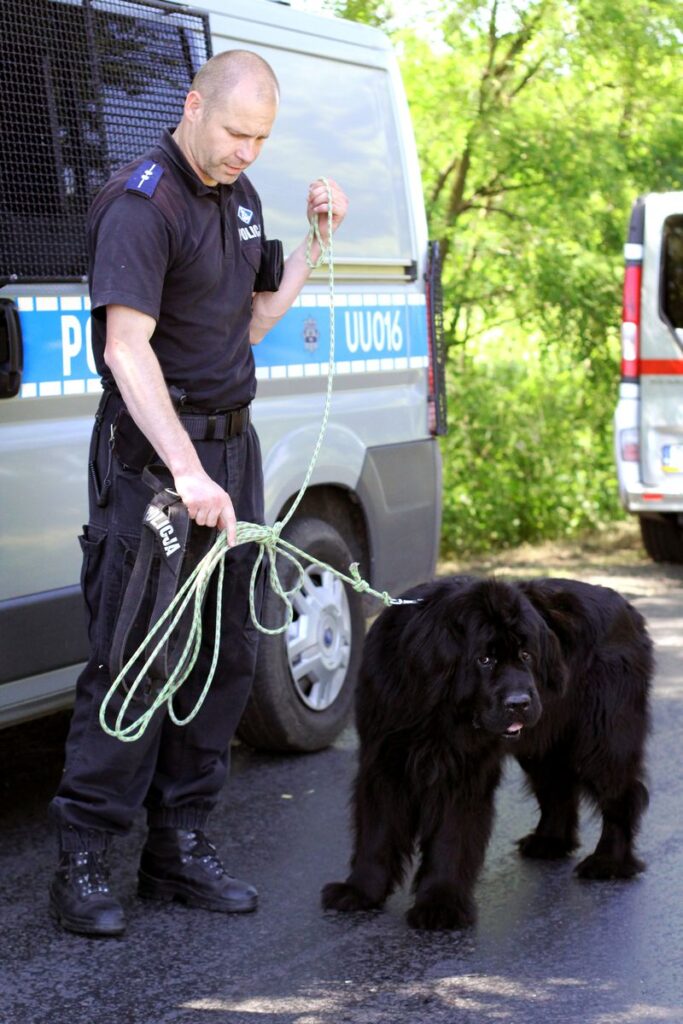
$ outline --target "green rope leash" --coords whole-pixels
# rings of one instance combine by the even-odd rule
[[[198,713],[205,699],[214,676],[218,658],[225,556],[229,549],[225,531],[221,531],[211,549],[194,569],[164,613],[112,683],[102,702],[99,714],[101,727],[107,734],[124,742],[131,742],[140,738],[157,710],[166,704],[171,721],[180,726],[189,723]],[[334,279],[331,187],[327,179],[321,178],[327,189],[329,236],[327,247],[323,242],[316,214],[312,218],[306,245],[306,262],[314,270],[327,260],[329,268],[330,348],[325,406],[318,438],[302,485],[286,516],[271,527],[240,521],[236,526],[236,545],[255,543],[260,548],[251,575],[249,598],[250,614],[255,627],[263,634],[276,635],[284,633],[294,620],[293,596],[304,586],[305,575],[301,559],[332,573],[360,593],[372,594],[386,605],[416,603],[392,598],[388,593],[375,591],[360,575],[358,563],[351,563],[348,575],[317,559],[282,538],[281,533],[300,503],[308,486],[324,440],[330,414],[334,371],[335,333]],[[177,717],[172,698],[190,674],[198,658],[202,637],[202,608],[207,589],[217,568],[218,577],[213,656],[204,686],[193,708],[184,718]],[[157,654],[173,633],[191,602],[192,620],[187,643],[174,670],[147,708],[132,722],[124,724],[130,706],[146,683],[146,675]],[[258,573],[266,553],[269,557],[269,584],[285,607],[285,619],[280,627],[269,629],[259,622],[255,606],[255,590]],[[296,582],[290,590],[284,590],[276,569],[276,555],[286,558],[296,569]],[[113,727],[105,720],[112,699],[125,692]],[[126,682],[127,673],[144,657],[144,661],[131,684]],[[321,255],[314,261],[311,255],[314,240],[318,241]]]

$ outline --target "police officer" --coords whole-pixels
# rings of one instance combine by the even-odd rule
[[[225,912],[247,912],[256,908],[257,890],[227,873],[204,830],[227,774],[230,740],[239,722],[252,682],[258,635],[249,619],[248,590],[255,553],[253,545],[241,545],[227,554],[219,663],[209,694],[197,718],[180,728],[159,710],[140,740],[125,744],[101,731],[98,708],[110,685],[108,658],[121,597],[139,539],[142,516],[152,494],[140,475],[146,463],[162,461],[195,524],[226,530],[229,545],[234,544],[236,520],[263,522],[263,487],[259,446],[248,412],[256,390],[252,348],[288,310],[309,275],[303,242],[281,266],[281,245],[266,239],[258,195],[244,173],[268,139],[277,111],[280,89],[271,67],[256,54],[235,49],[215,56],[199,70],[187,95],[180,124],[142,159],[116,172],[95,200],[87,220],[94,355],[105,386],[91,442],[89,486],[90,517],[81,540],[84,555],[82,581],[89,617],[90,659],[78,681],[63,778],[50,808],[59,834],[60,861],[50,889],[50,913],[66,930],[91,935],[119,935],[125,928],[123,908],[109,887],[108,851],[113,836],[127,833],[137,809],[145,805],[149,830],[139,869],[139,895]],[[318,214],[323,239],[344,220],[348,199],[332,181],[332,225],[328,225],[328,194],[319,180],[309,187],[306,215]],[[202,649],[196,668],[174,699],[181,717],[195,705],[212,653]]]

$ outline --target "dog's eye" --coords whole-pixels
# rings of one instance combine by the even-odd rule
[[[525,650],[519,650],[519,656],[520,660],[524,662],[529,662],[532,658],[531,654]]]
[[[494,663],[494,659],[487,655],[477,656],[477,663],[482,667],[491,667]]]

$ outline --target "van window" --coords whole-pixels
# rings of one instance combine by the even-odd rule
[[[282,239],[288,252],[300,242],[304,232],[306,189],[310,181],[327,172],[340,182],[352,201],[343,229],[335,239],[335,255],[356,260],[403,261],[407,266],[413,259],[404,172],[394,112],[390,100],[391,91],[387,70],[339,62],[307,54],[259,47],[259,51],[271,63],[283,86],[281,103],[274,129],[251,174],[266,202],[266,227],[270,236]]]
[[[675,328],[683,328],[683,216],[678,215],[667,218],[664,224],[663,235],[662,268],[662,303],[665,316]]]
[[[0,6],[0,37],[4,42],[0,73],[0,136],[3,141],[3,160],[0,169],[0,281],[80,279],[87,269],[84,223],[89,203],[114,169],[136,156],[156,141],[163,129],[178,122],[186,90],[196,70],[209,54],[208,24],[204,16],[155,7],[131,0],[4,0]]]

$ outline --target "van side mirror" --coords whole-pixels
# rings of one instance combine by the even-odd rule
[[[0,298],[0,399],[15,397],[20,390],[23,366],[23,350],[21,326],[17,307],[11,299],[5,298]]]

